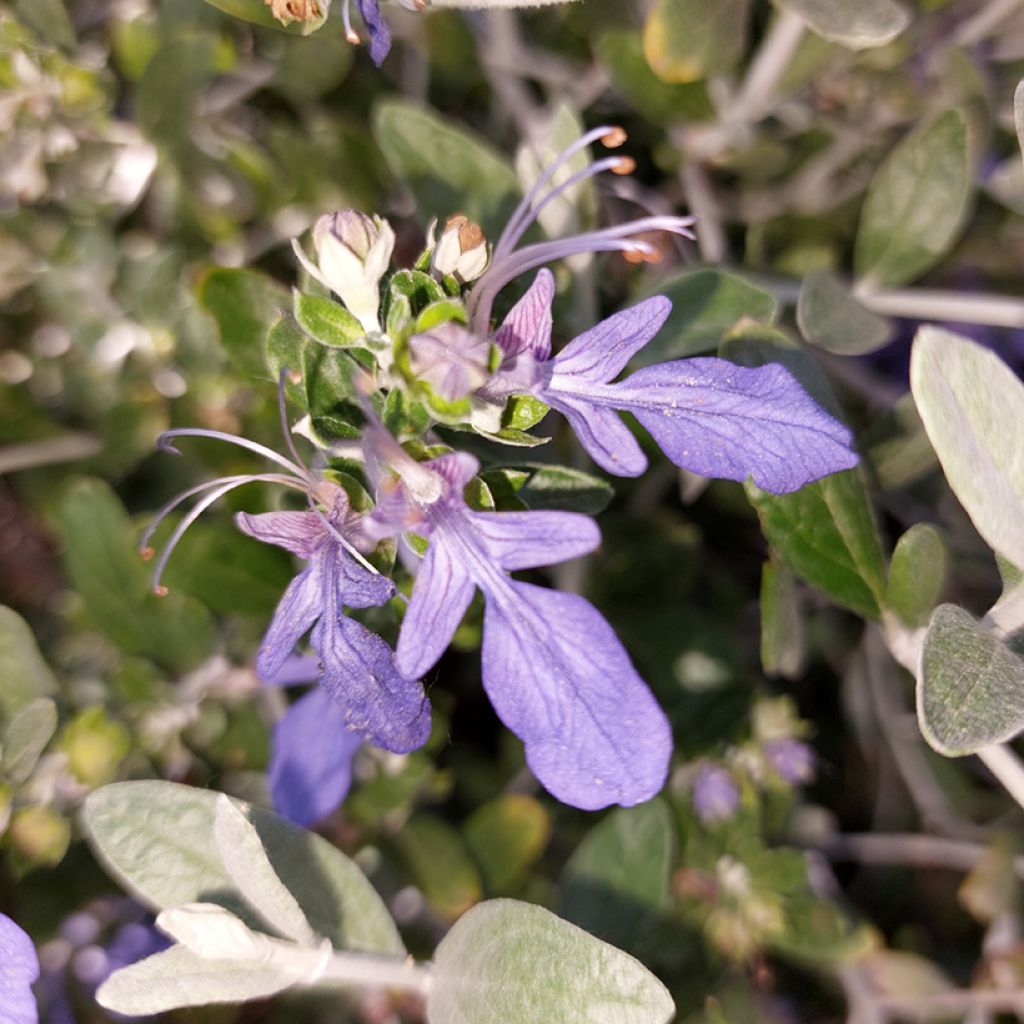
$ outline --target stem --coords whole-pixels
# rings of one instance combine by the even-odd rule
[[[67,434],[55,438],[6,446],[0,449],[0,476],[10,473],[46,465],[79,460],[98,454],[102,449],[102,443],[96,438],[82,434]]]
[[[872,291],[856,289],[857,298],[869,309],[879,314],[931,321],[960,321],[986,325],[1014,328],[1024,327],[1024,300],[1007,296],[992,296],[936,290],[912,289],[885,291]]]
[[[957,45],[964,46],[970,46],[982,41],[989,34],[1020,5],[1021,0],[992,0],[972,17],[960,25],[954,35],[954,40]]]
[[[831,860],[871,865],[901,865],[917,868],[968,872],[975,868],[987,851],[987,847],[979,843],[915,833],[907,834],[848,833],[829,836],[820,841],[808,840]],[[1014,857],[1014,871],[1018,878],[1024,879],[1024,855]]]
[[[805,31],[805,24],[799,16],[789,11],[783,11],[776,19],[766,35],[750,65],[740,90],[725,114],[725,120],[743,123],[752,123],[760,119],[774,107],[776,100],[776,89],[800,45]]]
[[[1024,764],[1013,750],[1006,744],[996,744],[977,751],[978,756],[1021,807],[1024,807]]]
[[[414,991],[424,997],[429,992],[432,982],[432,965],[415,963],[411,958],[401,961],[344,953],[334,953],[319,977],[318,982],[331,982],[345,985],[349,984]]]

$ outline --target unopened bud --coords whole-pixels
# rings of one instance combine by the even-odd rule
[[[318,0],[265,0],[265,4],[271,8],[272,15],[286,26],[293,21],[310,22],[319,20],[323,15]]]
[[[461,285],[470,282],[481,276],[489,262],[489,252],[485,236],[481,227],[461,214],[452,217],[448,220],[435,248],[432,261],[433,269],[441,275],[454,277]]]
[[[394,233],[387,221],[377,216],[370,217],[356,210],[343,210],[320,218],[312,231],[317,264],[312,263],[297,244],[296,253],[305,268],[323,284],[337,294],[349,310],[368,332],[379,330],[378,312],[380,299],[379,292],[380,282],[388,268],[395,243]]]

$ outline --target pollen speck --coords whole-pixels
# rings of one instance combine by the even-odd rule
[[[148,562],[154,557],[155,552],[154,547],[148,546],[141,549],[139,553],[143,561]]]
[[[619,158],[615,166],[611,168],[612,173],[623,176],[631,174],[636,170],[636,162],[632,157],[624,156]]]
[[[169,592],[168,588],[163,584],[154,587],[153,592],[157,597],[162,598],[167,596]]]

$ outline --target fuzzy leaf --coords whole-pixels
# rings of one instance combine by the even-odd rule
[[[910,22],[910,15],[903,6],[890,0],[774,0],[778,5],[800,16],[814,32],[826,39],[854,50],[884,45],[900,34]]]

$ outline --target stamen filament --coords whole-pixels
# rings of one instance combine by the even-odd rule
[[[293,487],[308,493],[304,484],[282,474],[246,474],[220,478],[197,485],[179,494],[160,509],[144,532],[139,542],[140,553],[145,557],[153,536],[166,517],[183,502],[207,490],[230,482],[237,486],[252,482],[271,482]]]
[[[614,140],[616,145],[620,145],[624,138],[622,131],[613,126],[604,125],[586,133],[565,149],[548,165],[515,209],[495,246],[495,254],[504,252],[509,244],[508,238],[518,231],[520,237],[535,217],[532,208],[535,201],[560,168],[577,153],[589,147],[593,142],[607,138]]]
[[[343,26],[347,41],[351,44],[358,45],[360,41],[358,33],[354,30],[351,22],[350,5],[350,0],[343,0],[342,9],[342,14]]]
[[[314,482],[306,470],[265,446],[242,437],[224,432],[198,428],[179,428],[163,432],[157,439],[157,446],[160,450],[177,455],[182,453],[170,442],[177,437],[199,437],[220,440],[250,450],[287,469],[310,487]]]

